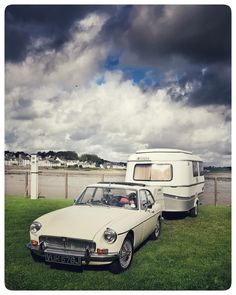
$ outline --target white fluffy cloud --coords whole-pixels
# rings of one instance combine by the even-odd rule
[[[153,147],[166,147],[188,149],[192,150],[201,155],[205,161],[211,164],[230,165],[230,136],[230,121],[225,120],[230,116],[229,110],[223,106],[196,107],[186,106],[183,101],[174,102],[168,94],[168,89],[160,89],[155,92],[144,92],[131,80],[125,80],[121,71],[105,71],[101,66],[109,53],[109,45],[97,42],[97,36],[107,16],[90,15],[85,19],[79,22],[73,27],[74,37],[63,48],[60,52],[49,51],[43,54],[29,55],[23,63],[17,64],[6,63],[6,148],[12,150],[22,150],[30,152],[41,150],[74,150],[80,154],[87,152],[97,154],[105,159],[126,161],[129,154],[140,148]],[[189,85],[185,95],[192,91],[194,85]],[[42,46],[44,39],[36,44]],[[103,83],[96,83],[99,79]]]

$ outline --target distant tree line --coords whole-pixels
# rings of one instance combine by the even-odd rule
[[[79,160],[78,154],[76,152],[72,151],[60,151],[58,152],[50,151],[48,152],[37,152],[37,155],[44,159],[45,158],[49,158],[47,157],[53,158],[57,158],[57,157],[64,160]]]
[[[213,172],[231,172],[231,166],[218,167],[212,166],[206,166],[208,167],[204,167],[205,172],[206,171]]]
[[[41,152],[40,151],[36,153],[38,157],[39,155],[42,159],[49,158],[58,158],[66,160],[79,160],[78,154],[76,152],[72,151],[65,151],[53,152],[55,151]],[[5,151],[5,158],[13,157],[18,158],[20,157],[24,159],[25,158],[30,157],[30,154],[22,151],[13,152],[9,151]]]
[[[99,157],[95,154],[84,154],[80,156],[79,159],[82,162],[87,162],[96,163],[98,165],[102,164],[107,161],[105,161],[105,160]]]

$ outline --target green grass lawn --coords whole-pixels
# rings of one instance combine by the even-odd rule
[[[75,270],[59,268],[53,268],[43,263],[34,263],[25,245],[29,240],[29,227],[32,221],[41,215],[56,209],[72,205],[72,200],[50,200],[46,199],[32,200],[21,197],[6,197],[5,210],[5,283],[7,288],[13,290],[143,290],[221,290],[228,289],[231,284],[231,208],[225,207],[200,206],[198,218],[167,219],[163,220],[162,235],[158,241],[148,241],[135,252],[131,267],[124,273],[117,275],[110,273],[108,267],[85,267]]]

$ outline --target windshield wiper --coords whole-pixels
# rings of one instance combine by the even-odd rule
[[[100,206],[104,206],[110,208],[111,206],[107,204],[103,203],[97,204]]]
[[[97,206],[102,206],[109,207],[110,209],[110,205],[108,204],[103,203],[99,201],[95,201],[97,200],[93,201],[92,200],[91,204]]]

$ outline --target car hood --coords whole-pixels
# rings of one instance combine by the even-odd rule
[[[44,215],[37,219],[41,224],[42,226],[38,234],[39,235],[63,236],[67,237],[83,239],[93,240],[97,232],[106,227],[109,223],[117,221],[125,217],[129,210],[120,208],[103,207],[101,206],[74,205],[66,208],[54,211],[50,213]]]

